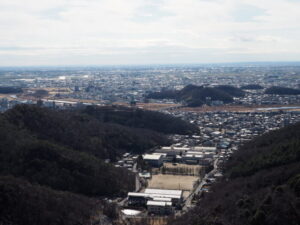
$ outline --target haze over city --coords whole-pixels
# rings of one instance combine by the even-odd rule
[[[258,61],[298,61],[300,54],[300,24],[296,21],[300,21],[300,0],[294,0],[193,0],[130,0],[126,1],[118,0],[41,0],[0,0],[0,66],[74,65],[148,64],[241,62]]]
[[[234,225],[299,225],[300,215],[300,0],[84,0],[0,0],[0,225]]]

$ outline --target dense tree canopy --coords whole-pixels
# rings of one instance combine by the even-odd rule
[[[68,191],[92,196],[111,195],[123,193],[134,188],[134,175],[122,169],[117,168],[105,163],[91,154],[84,152],[77,151],[69,147],[62,145],[50,140],[40,139],[26,129],[21,129],[8,121],[2,115],[0,126],[0,174],[11,175],[18,177],[23,177],[32,182],[48,186],[54,189]]]
[[[26,105],[20,105],[6,112],[4,116],[13,124],[19,128],[28,130],[33,133],[39,138],[45,140],[50,140],[55,142],[82,152],[90,153],[100,158],[115,160],[117,156],[125,152],[141,153],[148,149],[161,145],[166,145],[170,143],[168,139],[163,135],[157,132],[147,129],[136,128],[128,127],[107,121],[101,121],[97,118],[98,112],[95,115],[91,116],[86,113],[82,113],[77,111],[62,111]],[[162,121],[162,125],[166,122]],[[101,117],[99,110],[99,117]]]
[[[56,110],[30,105],[18,105],[0,116],[0,224],[50,224],[86,224],[97,208],[102,208],[102,212],[112,217],[117,216],[112,205],[105,206],[103,201],[95,205],[95,198],[111,197],[124,195],[129,191],[135,190],[135,174],[123,168],[118,168],[109,163],[105,163],[103,159],[117,160],[124,152],[142,153],[156,146],[170,144],[170,140],[162,133],[180,133],[189,134],[198,129],[178,119],[174,119],[161,113],[148,112],[123,108],[105,107],[107,108],[90,107],[85,109],[67,110]],[[173,131],[159,126],[167,126],[169,123]]]
[[[177,101],[181,101],[187,104],[187,106],[194,107],[200,106],[204,104],[209,103],[208,99],[213,100],[211,101],[217,100],[225,102],[223,103],[228,103],[233,101],[233,97],[241,97],[245,95],[244,91],[238,88],[232,86],[226,85],[222,85],[214,87],[207,87],[192,85],[188,85],[179,91],[171,90],[163,90],[160,92],[151,93],[146,97],[156,99],[166,99],[164,98],[176,99]]]
[[[276,86],[271,86],[273,87],[268,88],[265,90],[265,94],[269,94],[282,95],[300,95],[300,90],[298,89],[289,88]]]
[[[197,126],[193,125],[182,120],[178,118],[174,117],[154,111],[148,111],[140,109],[133,108],[129,108],[118,106],[98,107],[92,106],[88,106],[81,112],[87,114],[93,117],[102,122],[107,122],[135,128],[149,129],[166,134],[181,134],[186,135],[198,132]]]
[[[250,90],[256,90],[263,89],[263,86],[256,84],[251,84],[243,86],[242,85],[241,89]]]
[[[88,224],[91,216],[97,208],[96,201],[82,196],[66,192],[55,191],[51,189],[37,185],[33,185],[22,179],[16,178],[9,176],[0,176],[0,224],[27,225],[39,225],[43,224],[52,225],[67,225]]]
[[[16,87],[0,87],[0,94],[8,94],[21,93],[23,92],[22,88]]]

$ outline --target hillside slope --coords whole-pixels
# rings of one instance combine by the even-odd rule
[[[171,225],[186,225],[190,224],[205,225],[249,225],[295,225],[299,224],[300,218],[300,123],[277,131],[271,132],[253,140],[241,147],[239,151],[235,153],[229,161],[225,168],[225,176],[223,180],[213,185],[212,192],[205,195],[200,201],[198,206],[194,209],[176,220],[170,221]]]
[[[166,134],[177,134],[188,135],[193,133],[198,132],[197,126],[191,124],[178,118],[174,117],[168,115],[153,111],[149,111],[133,108],[129,108],[118,106],[97,107],[93,106],[89,106],[82,110],[81,112],[93,117],[102,122],[111,123],[117,124],[134,128],[148,129]]]
[[[0,94],[14,94],[21,93],[23,92],[22,88],[16,87],[8,87],[0,86]]]
[[[8,121],[4,116],[0,116],[0,175],[12,175],[16,177],[22,177],[27,179],[28,181],[48,186],[54,189],[94,196],[112,195],[124,193],[129,190],[134,189],[134,175],[126,170],[120,169],[106,163],[90,154],[84,152],[80,152],[49,140],[38,139],[35,135],[25,129],[21,129]]]
[[[256,84],[251,84],[243,86],[242,85],[241,89],[246,90],[260,90],[264,88],[263,86]]]
[[[75,111],[64,111],[54,110],[27,105],[17,105],[14,109],[7,111],[4,115],[9,122],[21,129],[25,129],[34,134],[40,139],[55,142],[73,149],[91,154],[99,158],[115,160],[117,156],[128,151],[136,153],[141,153],[148,149],[161,145],[167,145],[170,143],[166,136],[152,130],[146,129],[133,128],[116,124],[100,121],[92,116]],[[161,125],[167,124],[162,121]]]
[[[166,90],[164,91],[151,93],[146,97],[156,99],[165,99],[163,98],[175,99],[178,101],[184,102],[187,106],[192,107],[197,107],[207,103],[207,99],[214,101],[222,101],[225,103],[229,103],[233,101],[233,97],[241,97],[245,95],[244,91],[238,88],[232,86],[226,85],[222,85],[214,87],[207,87],[192,85],[188,85],[179,91]]]
[[[131,113],[127,114],[109,113],[115,117],[109,121],[101,119],[101,109],[95,108],[91,111],[69,110],[56,110],[38,107],[33,105],[19,105],[1,115],[0,116],[0,224],[52,224],[90,224],[90,217],[95,216],[95,212],[100,206],[101,210],[112,218],[116,215],[114,206],[95,200],[107,197],[124,196],[127,192],[135,190],[135,174],[123,168],[118,168],[111,164],[104,162],[104,159],[116,160],[126,151],[137,153],[142,153],[155,146],[170,144],[169,138],[153,129],[159,125],[164,126],[173,121],[178,121],[157,113],[133,112],[139,114],[146,115],[135,123],[125,126],[124,121],[130,121]],[[154,118],[143,127],[138,126],[148,119],[152,114]],[[96,219],[101,217],[102,213],[97,211]],[[179,130],[185,123],[179,121]],[[151,131],[151,121],[156,124]],[[184,129],[188,130],[188,125]]]
[[[60,192],[44,187],[37,185],[33,185],[26,181],[9,176],[0,176],[0,224],[27,225],[39,225],[43,224],[52,225],[57,225],[62,224],[66,225],[89,224],[90,218],[96,208],[96,201],[85,197],[65,192]]]
[[[298,89],[289,88],[277,86],[273,86],[269,88],[268,87],[265,91],[265,94],[284,95],[300,95],[300,90]]]

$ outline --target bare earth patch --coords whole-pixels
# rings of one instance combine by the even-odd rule
[[[188,191],[192,191],[194,187],[194,184],[199,178],[195,176],[189,176],[169,175],[159,174],[157,175],[153,175],[151,180],[148,181],[148,188],[168,189],[174,189]]]

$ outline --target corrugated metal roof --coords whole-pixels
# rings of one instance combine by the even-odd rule
[[[159,201],[170,202],[173,200],[170,198],[161,198],[155,197],[157,198],[153,198],[153,201]]]
[[[172,203],[171,202],[157,201],[147,201],[147,206],[172,206]]]
[[[160,189],[151,189],[147,188],[146,190],[145,188],[145,193],[152,194],[157,194],[170,195],[174,195],[181,196],[182,194],[182,190],[176,190]]]
[[[152,198],[152,199],[157,198],[165,198],[176,199],[180,199],[181,197],[181,195],[164,194],[160,194],[156,193],[158,194],[143,193],[133,192],[129,192],[128,195],[128,197],[137,197]]]
[[[146,153],[143,157],[144,160],[158,160],[163,156],[161,155],[147,154]]]

